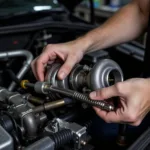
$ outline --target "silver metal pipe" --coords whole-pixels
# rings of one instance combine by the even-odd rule
[[[26,134],[29,138],[33,138],[37,135],[38,127],[38,123],[36,122],[36,118],[34,114],[33,113],[30,113],[26,114],[22,119],[22,123],[24,124],[22,124],[25,129],[26,133]]]
[[[32,53],[26,50],[14,50],[16,51],[1,52],[0,55],[0,59],[6,58],[21,57],[25,57],[26,59],[24,63],[22,68],[20,70],[16,76],[19,80],[23,78],[23,77],[26,73],[30,67],[30,65],[33,59],[33,57]],[[15,81],[14,83],[13,81],[8,88],[9,91],[13,91],[16,85]]]
[[[34,143],[33,143],[27,147],[22,149],[23,150],[54,150],[55,149],[55,145],[54,141],[49,137],[47,136],[39,140]]]

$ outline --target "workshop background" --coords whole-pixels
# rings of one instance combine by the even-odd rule
[[[113,16],[113,14],[125,5],[129,3],[132,0],[95,0],[92,2],[94,2],[93,6],[94,8],[94,12],[93,17],[95,18],[91,18],[93,19],[95,24],[99,25],[103,24],[106,20],[112,16]],[[83,2],[76,7],[74,15],[78,17],[83,19],[88,22],[92,21],[91,20],[90,0],[84,0]],[[131,41],[137,46],[142,46],[142,48],[145,47],[146,41],[146,33],[143,34],[143,35],[134,41]]]

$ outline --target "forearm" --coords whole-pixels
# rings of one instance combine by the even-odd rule
[[[84,43],[86,52],[93,51],[100,49],[102,49],[130,41],[138,37],[144,30],[147,26],[148,22],[148,17],[144,16],[140,9],[136,3],[137,2],[132,2],[118,11],[112,18],[108,19],[108,21],[101,26],[91,31],[81,38],[82,43]]]

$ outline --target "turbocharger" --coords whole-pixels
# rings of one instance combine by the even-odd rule
[[[86,93],[99,89],[110,86],[118,82],[122,82],[123,80],[123,73],[119,65],[114,61],[110,59],[103,59],[99,61],[92,67],[90,67],[86,65],[77,64],[72,70],[70,74],[63,80],[59,80],[57,77],[57,74],[62,64],[58,63],[54,63],[48,66],[47,67],[45,81],[50,83],[51,85],[67,89],[70,89],[81,92]]]

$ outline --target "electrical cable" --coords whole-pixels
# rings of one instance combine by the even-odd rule
[[[89,0],[90,6],[90,12],[91,10],[90,14],[90,18],[91,20],[90,19],[91,24],[94,24],[95,22],[95,15],[94,8],[94,4],[93,0]]]

